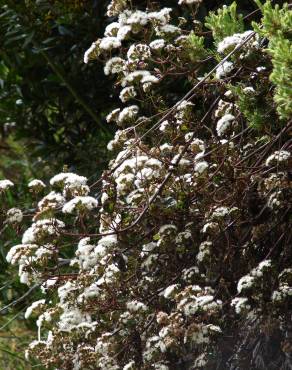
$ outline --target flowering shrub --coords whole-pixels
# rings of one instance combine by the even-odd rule
[[[108,150],[113,152],[113,158],[100,180],[92,184],[85,177],[65,172],[53,176],[48,187],[40,180],[33,180],[28,186],[37,199],[31,225],[23,233],[21,243],[11,248],[7,255],[8,262],[18,265],[21,283],[40,284],[46,298],[33,303],[26,311],[26,317],[35,315],[38,328],[38,338],[28,346],[27,356],[35,356],[46,368],[71,369],[151,369],[280,368],[290,357],[288,304],[292,297],[291,236],[288,227],[291,202],[289,131],[292,122],[286,120],[288,107],[283,106],[283,79],[275,78],[277,66],[273,69],[275,51],[266,48],[269,31],[265,25],[254,25],[257,31],[245,30],[243,17],[236,13],[236,3],[209,14],[205,21],[212,34],[202,32],[204,24],[197,20],[201,1],[180,1],[176,9],[159,8],[157,3],[147,2],[147,8],[125,0],[111,0],[106,13],[112,21],[106,28],[104,37],[95,41],[85,53],[83,62],[88,63],[97,59],[103,61],[105,75],[114,75],[116,86],[120,87],[121,106],[108,113],[106,123],[118,125],[115,137],[108,143]],[[245,354],[245,341],[254,335],[265,338],[265,346],[276,334],[282,361],[273,367],[264,358],[261,366],[256,352]],[[22,210],[10,209],[7,213],[7,221],[12,227],[23,222]],[[268,3],[262,9],[265,18],[277,11]],[[14,184],[4,179],[0,184],[2,195]],[[286,6],[287,18],[291,19],[291,13]]]

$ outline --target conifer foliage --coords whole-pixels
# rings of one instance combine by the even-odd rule
[[[5,194],[13,190],[13,184],[5,179],[0,184],[8,225],[23,231],[22,240],[7,253],[7,261],[19,266],[20,281],[28,286],[39,283],[45,298],[31,304],[26,313],[27,318],[34,317],[38,328],[36,340],[29,345],[26,356],[37,358],[45,367],[66,370],[91,369],[124,370],[145,369],[288,369],[292,367],[291,324],[292,273],[291,258],[291,80],[291,11],[287,4],[282,7],[256,1],[258,21],[251,24],[253,14],[243,17],[234,2],[202,16],[203,0],[180,0],[170,8],[161,6],[159,2],[112,0],[106,9],[109,20],[103,38],[95,40],[84,55],[84,63],[104,63],[104,72],[120,92],[120,105],[108,113],[105,124],[117,126],[115,137],[107,144],[113,158],[100,179],[93,183],[83,176],[65,171],[54,176],[48,184],[37,179],[28,185],[35,198],[35,211],[5,208]]]

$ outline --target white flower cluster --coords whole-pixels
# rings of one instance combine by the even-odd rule
[[[183,291],[176,295],[175,299],[177,300],[177,305],[178,309],[184,313],[184,315],[189,316],[194,315],[198,312],[205,312],[209,315],[212,315],[221,310],[222,301],[214,299],[214,294],[213,290],[209,287],[203,289],[199,286],[195,285],[186,287]]]
[[[269,272],[271,269],[271,260],[264,260],[255,268],[247,275],[243,276],[238,282],[237,289],[239,294],[245,291],[254,288],[257,283],[263,277],[264,273]]]
[[[231,306],[234,306],[235,311],[237,314],[241,314],[247,311],[248,312],[251,308],[250,304],[248,302],[248,298],[244,297],[236,297],[238,298],[234,298],[231,303]]]
[[[14,186],[13,182],[9,180],[0,180],[0,191],[6,190],[9,189],[9,188]]]
[[[151,12],[144,12],[140,10],[133,11],[125,9],[126,1],[113,0],[108,7],[108,14],[115,15],[119,15],[118,20],[108,25],[105,31],[105,37],[94,42],[89,49],[85,52],[84,61],[86,64],[90,60],[97,58],[102,52],[109,51],[119,48],[121,46],[121,42],[127,38],[131,34],[136,34],[142,31],[143,27],[150,23],[152,24],[155,30],[156,34],[177,32],[180,29],[168,23],[170,19],[170,8],[164,8],[159,11]],[[143,60],[150,57],[150,50],[147,45],[137,44],[138,45],[133,44],[129,49],[128,54],[128,60]]]
[[[146,60],[151,57],[151,53],[150,48],[148,45],[144,44],[134,44],[128,49],[127,56],[129,62],[133,62],[138,60],[139,62],[142,61]]]
[[[131,99],[133,99],[137,94],[133,86],[128,86],[130,87],[124,87],[126,88],[122,89],[119,96],[121,101],[124,103]]]
[[[62,234],[66,225],[62,220],[58,219],[53,216],[54,212],[72,213],[76,212],[87,212],[91,211],[97,207],[98,203],[96,199],[86,195],[89,191],[86,178],[72,173],[60,173],[51,179],[50,184],[61,192],[51,191],[38,202],[38,211],[31,226],[24,231],[22,238],[22,243],[11,248],[6,258],[8,262],[19,265],[19,273],[21,282],[29,284],[33,281],[40,279],[37,272],[40,269],[40,275],[43,267],[50,261],[57,256],[58,248],[55,244]],[[7,218],[6,222],[10,224],[20,223],[23,219],[22,211],[16,208],[13,208],[7,211]],[[29,183],[29,188],[37,192],[45,187],[42,181],[38,180],[34,180]],[[57,281],[53,280],[54,284]]]
[[[33,312],[34,311],[45,305],[45,299],[42,299],[34,302],[26,309],[24,317],[26,318],[24,319],[28,319],[31,315]]]
[[[266,166],[279,165],[286,162],[290,159],[291,155],[292,154],[288,151],[284,150],[279,150],[281,151],[276,151],[266,159]]]
[[[248,30],[243,33],[239,34],[240,33],[236,33],[223,39],[222,41],[218,43],[217,50],[220,53],[227,53],[234,49],[235,47],[243,42],[248,37],[254,32],[250,30]],[[253,41],[253,43],[249,39],[249,43],[252,43],[252,47],[253,46],[258,46],[258,42]],[[247,46],[249,45],[245,45],[245,49]]]
[[[60,229],[64,228],[65,224],[61,221],[57,219],[53,218],[49,219],[45,219],[37,221],[31,225],[31,227],[27,229],[24,233],[22,237],[22,243],[26,244],[33,243],[43,240],[47,237],[52,236],[57,236],[59,233]]]
[[[271,297],[273,302],[280,304],[280,303],[284,303],[288,301],[291,299],[292,293],[292,268],[286,268],[280,273],[278,277],[279,281],[279,285],[278,289],[273,292]]]
[[[38,207],[40,211],[43,211],[57,209],[62,207],[65,202],[65,199],[62,194],[53,191],[49,193],[49,194],[42,198],[42,200],[38,203]]]
[[[180,5],[183,4],[191,5],[194,4],[199,4],[203,1],[201,0],[179,0],[178,4]]]
[[[125,60],[119,57],[113,57],[107,61],[105,65],[104,70],[105,75],[114,74],[122,73],[125,68]]]
[[[234,65],[233,63],[229,61],[224,61],[216,70],[216,77],[217,79],[221,79],[225,77],[234,69]]]
[[[62,211],[64,213],[72,213],[76,211],[80,212],[85,211],[90,211],[94,209],[95,208],[97,208],[98,204],[97,200],[95,198],[88,196],[76,196],[76,197],[72,199],[63,206]]]
[[[118,194],[128,194],[129,202],[133,195],[142,190],[145,184],[155,180],[163,175],[164,171],[164,167],[162,162],[154,158],[150,158],[146,155],[138,151],[134,151],[131,158],[124,160],[123,164],[119,168],[114,171],[113,176],[116,183],[116,187]],[[119,156],[112,164],[113,168],[119,161]],[[122,156],[125,152],[123,151],[118,154]]]
[[[99,46],[99,42],[93,42],[89,49],[85,52],[84,57],[84,63],[86,63],[87,64],[90,60],[94,60],[99,54],[98,50]]]
[[[234,120],[235,120],[235,117],[231,114],[226,113],[223,117],[219,119],[216,126],[216,130],[219,137],[223,136],[229,128]]]
[[[23,214],[21,210],[17,208],[12,208],[8,210],[6,216],[7,217],[6,220],[7,223],[14,224],[21,223],[23,219]]]
[[[177,106],[177,111],[175,115],[177,125],[181,125],[182,124],[186,121],[192,118],[192,109],[194,105],[193,103],[188,101],[184,100]]]
[[[43,181],[42,181],[38,179],[33,179],[35,180],[31,180],[28,184],[28,188],[29,186],[30,190],[35,191],[39,191],[46,187],[46,186]]]

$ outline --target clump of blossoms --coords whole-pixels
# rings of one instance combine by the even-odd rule
[[[105,124],[117,124],[118,128],[108,147],[114,157],[98,182],[90,184],[85,176],[64,172],[53,177],[44,196],[45,185],[38,179],[30,183],[29,188],[42,195],[31,223],[23,233],[21,243],[11,247],[6,261],[19,266],[20,281],[29,285],[40,283],[44,294],[50,293],[55,299],[34,301],[26,312],[26,317],[35,315],[39,334],[26,351],[27,357],[36,357],[47,368],[70,369],[214,369],[225,358],[223,368],[236,367],[243,356],[248,368],[253,368],[254,359],[241,352],[245,338],[256,333],[268,343],[270,333],[278,332],[278,350],[283,360],[288,356],[289,308],[292,295],[291,251],[288,222],[291,209],[290,156],[287,126],[280,120],[270,99],[271,84],[268,77],[272,71],[268,56],[261,46],[260,35],[250,31],[224,34],[233,27],[219,22],[222,12],[233,14],[227,6],[215,16],[212,32],[218,36],[218,23],[222,28],[221,36],[211,53],[204,45],[206,40],[192,30],[188,19],[182,17],[187,11],[190,17],[196,16],[202,1],[180,1],[175,9],[157,7],[157,3],[135,6],[136,1],[112,0],[106,12],[113,22],[106,27],[104,38],[95,41],[85,54],[84,63],[98,59],[105,63],[105,74],[115,76],[120,92],[121,106],[108,113]],[[21,210],[10,209],[5,216],[13,227],[22,220]],[[257,100],[273,114],[273,126],[265,112],[255,112],[254,105]],[[13,184],[4,180],[2,187],[3,196]],[[266,120],[264,126],[256,126],[261,113]],[[217,51],[220,62],[213,58]]]

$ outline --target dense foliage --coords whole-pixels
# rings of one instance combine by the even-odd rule
[[[103,36],[95,41],[83,56],[87,68],[97,68],[97,61],[104,63],[104,74],[114,82],[120,101],[113,110],[107,109],[112,103],[104,106],[103,114],[107,113],[105,127],[115,124],[118,129],[107,147],[113,158],[99,180],[95,181],[65,170],[51,178],[49,186],[37,178],[28,184],[34,202],[24,210],[9,207],[9,198],[14,186],[10,180],[0,181],[4,225],[22,235],[22,241],[11,248],[6,257],[8,262],[19,267],[20,281],[31,288],[40,287],[45,296],[26,309],[25,318],[35,317],[38,330],[37,339],[32,342],[26,352],[27,359],[35,358],[47,369],[160,369],[292,369],[291,324],[292,270],[291,261],[291,43],[292,15],[288,5],[274,6],[268,0],[263,6],[259,1],[242,15],[234,2],[215,10],[212,3],[209,8],[200,0],[182,0],[171,2],[112,0],[106,10],[109,20]]]
[[[55,169],[61,169],[62,163],[85,173],[94,173],[105,167],[106,159],[105,149],[106,143],[112,136],[111,130],[101,122],[107,109],[111,107],[116,98],[112,96],[101,66],[97,64],[89,68],[83,64],[83,53],[95,35],[100,35],[104,26],[104,1],[94,2],[34,1],[6,1],[0,1],[1,8],[0,27],[1,31],[0,68],[1,90],[0,115],[2,136],[6,137],[13,134],[17,141],[27,139],[28,153],[34,160],[34,171],[43,172],[42,168],[49,163],[51,168],[43,173],[47,176],[53,174]],[[95,163],[87,160],[84,147],[88,148],[96,159]]]

